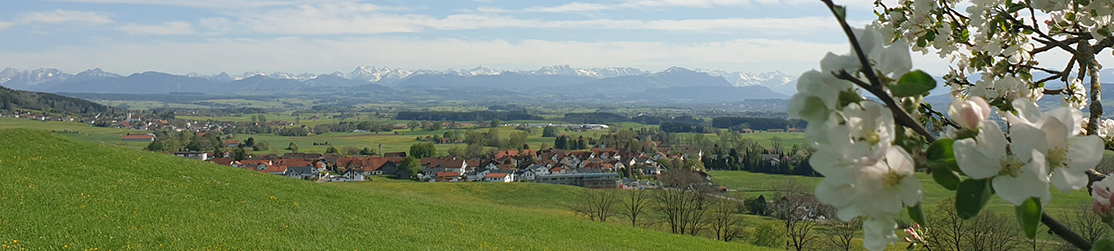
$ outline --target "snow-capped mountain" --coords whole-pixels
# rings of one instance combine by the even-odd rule
[[[388,81],[397,81],[411,76],[415,72],[398,69],[392,69],[388,67],[358,66],[351,73],[346,76],[341,76],[354,80],[358,80],[371,82]]]
[[[796,77],[785,74],[779,71],[759,73],[728,72],[720,70],[698,70],[714,76],[720,76],[724,78],[729,82],[736,86],[754,86],[758,85],[767,87],[774,91],[784,94],[791,95],[796,93],[795,87]]]
[[[460,76],[470,76],[493,75],[497,75],[501,74],[507,71],[501,70],[496,70],[489,68],[480,65],[475,68],[466,70],[465,69],[457,70],[449,69],[443,74],[452,74]]]
[[[9,67],[0,72],[0,84],[10,88],[25,89],[29,89],[34,86],[46,83],[59,83],[75,75],[65,73],[60,70],[52,68],[41,68],[33,70],[20,70]]]
[[[601,78],[636,75],[644,75],[650,73],[636,68],[626,67],[591,68],[590,69],[580,68],[574,68],[569,65],[556,65],[552,66],[545,66],[537,70],[527,71],[517,71],[516,73],[531,75],[551,75],[574,76],[581,76],[586,77]]]

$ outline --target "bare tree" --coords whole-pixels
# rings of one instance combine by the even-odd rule
[[[637,221],[639,216],[642,215],[651,204],[652,200],[650,193],[643,189],[636,190],[630,190],[626,192],[625,196],[623,196],[621,200],[622,210],[622,214],[630,220],[632,226],[637,227]]]
[[[969,246],[963,250],[987,251],[994,250],[1013,250],[1021,248],[1025,245],[1025,241],[1018,235],[1018,231],[1017,223],[1012,221],[1006,216],[999,215],[989,210],[983,210],[976,218],[969,219],[971,228],[963,234],[963,238],[966,239]]]
[[[948,199],[938,204],[930,217],[930,226],[927,230],[926,242],[935,250],[1014,250],[1027,245],[1023,237],[1018,236],[1017,223],[1012,221],[1009,217],[998,215],[988,210],[984,210],[976,217],[966,220],[959,218],[955,210],[954,199]]]
[[[696,235],[701,229],[705,214],[708,210],[709,195],[711,188],[697,172],[683,168],[681,169],[670,169],[662,174],[663,188],[654,195],[655,209],[660,214],[665,223],[669,225],[672,233]]]
[[[1091,203],[1086,203],[1074,209],[1063,210],[1058,218],[1063,220],[1061,222],[1074,232],[1078,234],[1090,243],[1094,243],[1100,239],[1107,236],[1110,231],[1110,227],[1104,223],[1099,215],[1092,212]],[[1078,249],[1066,242],[1062,246],[1067,250],[1074,250]]]
[[[744,218],[736,214],[740,208],[740,202],[732,198],[719,198],[717,199],[712,199],[710,213],[708,216],[707,224],[713,231],[717,240],[721,240],[726,242],[730,242],[736,238],[741,236],[744,230],[743,222]]]
[[[792,178],[783,178],[775,181],[769,184],[769,190],[773,191],[774,195],[773,199],[778,199],[786,197],[791,197],[799,195],[808,194],[810,189],[803,184]]]
[[[787,246],[799,251],[804,250],[809,243],[818,238],[812,232],[817,225],[815,218],[821,216],[822,204],[817,201],[814,195],[797,195],[795,196],[783,197],[776,202],[773,208],[773,213],[776,218],[782,221],[786,236],[788,240]]]
[[[932,211],[929,220],[929,227],[926,229],[927,233],[926,243],[935,250],[963,250],[963,245],[962,234],[969,228],[968,223],[960,218],[955,209],[954,198],[948,198],[938,204]]]
[[[826,236],[827,244],[831,247],[838,250],[848,251],[851,250],[853,240],[857,231],[859,231],[863,226],[862,218],[858,217],[850,221],[843,221],[832,218],[826,220],[823,224],[827,228],[820,231],[822,235]],[[829,211],[827,215],[835,215],[834,211]]]
[[[614,215],[613,209],[612,208],[619,199],[614,190],[606,189],[586,189],[582,195],[582,204],[576,204],[568,206],[574,213],[579,215],[583,215],[591,220],[603,222]]]

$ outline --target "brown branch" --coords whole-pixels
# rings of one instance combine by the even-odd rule
[[[1046,213],[1042,212],[1041,218],[1041,222],[1049,227],[1049,231],[1059,236],[1081,250],[1092,250],[1092,244],[1059,222],[1054,219]]]
[[[931,133],[922,125],[912,118],[910,114],[906,111],[898,104],[889,95],[880,85],[876,86],[863,82],[857,78],[843,70],[841,70],[835,74],[837,78],[850,81],[879,98],[888,107],[889,107],[894,117],[895,122],[899,125],[907,127],[912,129],[919,134],[925,137],[928,143],[936,141],[936,136]]]

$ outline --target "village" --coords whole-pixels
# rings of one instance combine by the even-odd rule
[[[663,154],[649,155],[645,154],[633,155],[623,154],[613,148],[594,148],[590,150],[574,151],[552,150],[541,151],[527,150],[506,150],[496,152],[492,159],[465,159],[451,156],[414,159],[421,165],[421,171],[413,176],[399,166],[408,154],[404,152],[385,153],[380,156],[364,156],[346,157],[338,154],[288,153],[281,155],[264,155],[237,161],[228,154],[219,158],[211,158],[205,152],[176,152],[176,156],[206,161],[222,165],[293,178],[329,182],[369,181],[374,177],[404,179],[411,178],[425,182],[531,182],[568,185],[590,188],[616,188],[656,186],[655,182],[632,180],[624,177],[651,176],[660,174],[664,169],[656,160],[669,157]],[[681,159],[685,156],[674,156]]]

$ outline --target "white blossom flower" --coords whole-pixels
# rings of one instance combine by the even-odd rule
[[[1030,198],[1040,198],[1043,203],[1048,203],[1051,199],[1049,188],[1049,179],[1044,154],[1035,149],[1024,155],[1012,155],[1007,153],[1007,148],[1009,144],[1000,128],[994,121],[984,120],[979,125],[980,131],[976,137],[958,140],[954,144],[954,152],[958,166],[965,174],[974,179],[992,179],[992,184],[999,197],[1014,205],[1020,205]]]
[[[1078,122],[1082,120],[1082,114],[1077,110],[1065,107],[1061,107],[1050,111],[1044,114],[1035,121],[1013,116],[1006,116],[1011,123],[1010,134],[1013,140],[1011,150],[1022,159],[1029,158],[1036,158],[1036,156],[1028,156],[1029,153],[1038,152],[1045,158],[1048,168],[1051,172],[1051,183],[1063,192],[1068,192],[1085,187],[1088,182],[1088,177],[1085,172],[1096,166],[1101,159],[1104,151],[1102,140],[1096,135],[1080,136],[1082,126]]]
[[[923,188],[920,182],[913,176],[915,164],[909,154],[899,147],[890,147],[883,159],[868,165],[855,165],[863,162],[851,163],[842,161],[819,151],[810,159],[810,163],[818,164],[816,170],[826,176],[817,187],[816,194],[818,199],[823,203],[831,205],[837,208],[840,219],[849,220],[857,216],[878,217],[887,217],[901,213],[902,209],[919,203],[923,195]]]
[[[812,123],[820,123],[824,122],[831,111],[836,110],[839,102],[839,92],[852,91],[852,85],[850,82],[838,79],[828,73],[824,73],[813,70],[804,73],[798,80],[797,86],[798,92],[792,97],[788,106],[788,114],[793,117],[801,118]]]

